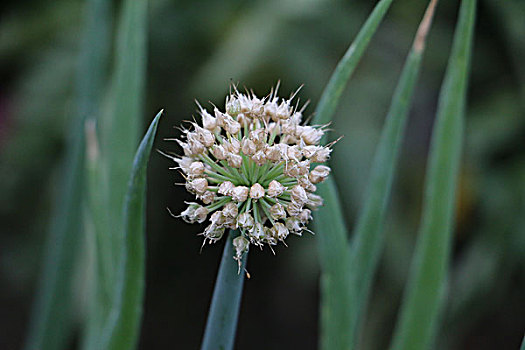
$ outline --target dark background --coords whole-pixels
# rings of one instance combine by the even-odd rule
[[[480,0],[468,97],[468,109],[453,253],[446,305],[436,347],[440,349],[518,349],[525,329],[525,68],[525,2],[516,0]],[[195,114],[194,98],[205,104],[210,101],[222,107],[232,81],[266,95],[279,79],[283,97],[305,83],[299,97],[312,102],[305,114],[312,113],[328,77],[376,2],[368,1],[261,0],[257,1],[179,1],[157,0],[150,3],[148,45],[147,102],[143,120],[145,126],[160,108],[165,108],[155,147],[176,152],[177,146],[161,139],[180,135],[173,127]],[[2,1],[0,29],[0,349],[17,349],[23,345],[54,199],[60,189],[59,174],[73,102],[74,80],[82,27],[83,1]],[[182,178],[168,168],[172,162],[153,152],[149,172],[147,242],[147,289],[140,349],[199,348],[223,243],[206,247],[200,255],[201,238],[196,236],[205,226],[189,225],[168,216],[165,207],[181,212],[184,200],[192,198],[182,188],[173,185]],[[361,349],[384,349],[388,345],[409,266],[421,210],[422,190],[429,140],[440,87],[452,41],[459,1],[444,0],[438,5],[407,130],[385,230],[386,242],[361,338]],[[359,210],[374,149],[400,70],[425,7],[426,1],[398,0],[391,7],[344,94],[333,125],[333,138],[345,135],[335,149],[332,162],[349,228]],[[315,349],[318,341],[318,263],[315,236],[290,237],[287,248],[279,246],[274,257],[268,249],[251,253],[248,265],[252,278],[246,281],[236,343],[238,349]],[[85,274],[80,266],[76,275],[78,292]],[[82,294],[76,292],[79,322],[81,317]]]

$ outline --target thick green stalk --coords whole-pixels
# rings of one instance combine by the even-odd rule
[[[221,349],[226,350],[233,349],[243,286],[245,277],[244,273],[247,257],[247,252],[242,259],[240,270],[237,263],[233,258],[235,254],[232,242],[235,237],[240,233],[236,230],[231,230],[225,245],[214,290],[201,349],[206,350]]]
[[[438,110],[433,134],[427,173],[423,214],[409,279],[395,332],[393,337],[391,349],[396,350],[426,349],[431,347],[438,328],[438,320],[443,299],[450,255],[457,182],[463,136],[464,116],[468,71],[473,34],[476,0],[463,0],[461,6],[453,46],[440,96]]]
[[[387,206],[405,127],[421,64],[425,39],[429,30],[437,0],[432,0],[427,9],[418,30],[411,50],[407,58],[397,86],[394,93],[374,159],[369,182],[361,212],[358,218],[351,246],[350,261],[348,268],[348,273],[351,291],[350,310],[352,314],[351,327],[348,335],[355,341],[361,315],[366,307],[373,278],[383,246],[384,235],[383,224],[385,219]]]

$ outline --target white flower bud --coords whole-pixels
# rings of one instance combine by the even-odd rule
[[[272,228],[271,228],[264,226],[263,229],[264,229],[264,233],[263,242],[264,242],[271,245],[276,245],[278,242],[278,240],[274,235]]]
[[[296,134],[296,131],[298,124],[296,123],[292,120],[286,120],[281,123],[281,130],[283,134],[294,135]]]
[[[264,111],[265,115],[275,121],[277,121],[278,120],[277,115],[276,117],[278,107],[277,102],[276,104],[277,99],[273,99],[272,101],[268,101],[264,106]]]
[[[308,159],[312,158],[322,147],[313,145],[307,145],[302,148],[303,155]]]
[[[251,242],[257,245],[261,245],[261,244],[264,240],[265,234],[264,230],[264,226],[260,223],[256,222],[252,230],[248,232],[248,238],[249,236]]]
[[[227,161],[229,166],[236,168],[240,168],[242,164],[242,158],[241,156],[236,154],[230,153],[228,156]]]
[[[254,117],[262,117],[264,113],[264,105],[263,101],[254,96],[253,95],[251,102],[251,115]]]
[[[224,127],[225,126],[225,122],[227,118],[232,118],[227,115],[221,112],[216,108],[214,108],[214,112],[216,120],[216,125],[220,127]]]
[[[270,146],[265,149],[265,153],[266,157],[269,161],[276,162],[280,161],[280,151],[279,147],[275,146]]]
[[[309,193],[308,196],[308,200],[307,204],[310,208],[315,209],[323,205],[323,199],[321,196],[311,193]]]
[[[205,110],[203,109],[201,109],[200,114],[201,112],[202,120],[202,124],[204,128],[211,131],[215,129],[217,126],[217,122],[216,118],[215,118]]]
[[[265,190],[264,189],[259,183],[255,183],[250,189],[250,194],[249,192],[250,198],[251,198],[255,200],[262,198],[265,194]]]
[[[199,223],[201,223],[205,221],[209,212],[207,208],[201,206],[197,208],[196,209],[194,213],[195,217],[195,220]]]
[[[218,189],[218,193],[226,196],[230,196],[232,191],[233,190],[235,186],[232,182],[228,181],[224,181],[226,182],[221,183]]]
[[[189,167],[187,174],[193,177],[195,177],[203,175],[205,170],[204,164],[201,162],[192,162],[190,166]]]
[[[250,191],[248,187],[242,186],[236,186],[231,192],[231,196],[234,201],[239,202],[243,202],[247,200],[249,192]]]
[[[249,213],[245,212],[238,215],[237,220],[237,226],[244,229],[251,230],[254,226],[255,222],[253,217],[252,217]]]
[[[225,160],[228,154],[228,153],[222,145],[214,145],[211,149],[211,154],[218,160]]]
[[[240,152],[241,146],[240,141],[236,138],[232,137],[229,142],[227,141],[226,140],[223,144],[223,147],[229,152],[235,154],[239,154]]]
[[[301,236],[302,226],[298,218],[294,217],[290,217],[285,220],[285,222],[286,226],[290,232],[292,232]]]
[[[286,213],[285,209],[283,205],[279,203],[276,204],[270,207],[270,215],[271,215],[273,219],[277,220],[286,218]]]
[[[286,239],[289,233],[289,231],[284,224],[280,223],[275,223],[271,230],[272,234],[273,237],[278,240],[283,241]]]
[[[318,165],[310,172],[309,176],[309,180],[314,184],[324,181],[329,174],[330,172],[330,168],[326,166],[322,165]]]
[[[249,241],[241,235],[233,239],[233,244],[235,251],[235,255],[234,259],[239,261],[239,268],[241,263],[241,259],[245,252],[247,252],[249,247]]]
[[[311,215],[311,211],[308,209],[303,209],[298,216],[297,216],[300,222],[305,225],[312,219]]]
[[[198,198],[202,200],[204,204],[211,204],[215,199],[215,193],[210,191],[206,191],[203,195],[199,196]]]
[[[199,178],[192,180],[190,183],[191,189],[197,194],[202,195],[208,188],[208,183],[206,179],[204,178]]]
[[[193,162],[193,159],[185,156],[179,159],[174,158],[177,163],[179,167],[185,174],[189,174],[191,172],[190,167]]]
[[[276,114],[276,118],[282,120],[287,119],[289,118],[291,113],[291,109],[288,101],[282,101],[278,108],[277,109]]]
[[[198,139],[198,141],[206,147],[210,147],[214,145],[215,141],[215,137],[213,133],[207,129],[196,126],[196,130]]]
[[[224,129],[229,133],[233,135],[235,135],[240,131],[241,127],[240,123],[234,120],[230,117],[229,118],[225,120],[225,122]]]
[[[234,97],[233,96],[229,96],[226,100],[225,107],[227,113],[233,117],[237,116],[240,113],[241,109],[239,101]]]
[[[224,207],[222,210],[224,216],[229,219],[234,219],[237,217],[238,213],[238,208],[236,204],[232,202],[228,202]]]
[[[259,144],[265,143],[266,137],[266,133],[265,129],[261,128],[254,130],[249,133],[249,138],[257,145],[261,145]]]
[[[267,193],[268,197],[277,197],[281,195],[284,192],[285,188],[282,184],[275,180],[273,180],[269,183]]]
[[[303,141],[308,145],[317,145],[320,141],[323,135],[324,135],[324,131],[310,126],[298,126],[297,131],[298,136],[300,136]]]
[[[292,145],[294,146],[289,146],[287,149],[287,155],[288,159],[290,159],[299,162],[302,156],[302,152],[301,151],[297,145]]]
[[[210,222],[214,225],[220,227],[224,226],[226,222],[226,218],[223,213],[222,211],[217,211],[213,213],[210,218]]]
[[[265,154],[263,150],[260,150],[256,152],[251,158],[256,164],[260,166],[266,163],[266,158]]]
[[[298,185],[295,185],[290,192],[292,201],[298,202],[297,203],[301,206],[308,202],[308,196],[305,190],[302,186]]]
[[[189,203],[189,206],[182,212],[181,212],[180,216],[184,221],[188,223],[192,223],[196,222],[197,218],[195,214],[196,210],[201,207],[199,204],[195,203]]]
[[[312,156],[311,160],[312,162],[321,163],[328,161],[328,160],[330,157],[331,149],[327,147],[320,147],[320,149]]]
[[[287,207],[287,210],[290,216],[299,216],[302,210],[302,205],[296,202],[292,201]]]
[[[241,149],[244,155],[252,156],[254,155],[256,151],[256,147],[255,143],[251,140],[247,138],[244,138],[241,143]]]
[[[221,239],[224,234],[225,230],[224,226],[223,228],[213,224],[208,225],[205,229],[203,233],[205,240],[208,239],[210,243],[214,243]]]
[[[308,160],[304,160],[306,161],[299,162],[297,165],[297,171],[298,175],[307,175],[309,171],[310,167],[310,161]]]

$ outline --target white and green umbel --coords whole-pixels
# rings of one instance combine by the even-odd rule
[[[330,172],[330,168],[320,164],[328,161],[333,143],[326,146],[319,145],[326,126],[309,126],[302,123],[302,110],[291,104],[295,94],[289,99],[276,97],[277,89],[261,100],[252,93],[241,94],[234,87],[234,92],[227,96],[224,113],[215,107],[213,115],[199,105],[201,125],[192,122],[190,129],[183,129],[182,139],[175,139],[183,149],[184,156],[170,156],[178,165],[173,168],[183,172],[186,189],[193,194],[200,203],[192,202],[179,216],[188,223],[202,223],[209,217],[209,224],[202,233],[205,242],[214,243],[222,238],[226,228],[239,230],[240,235],[233,240],[237,261],[246,252],[251,244],[261,247],[267,245],[272,246],[285,241],[290,232],[300,236],[311,218],[311,211],[322,204],[322,198],[315,194],[317,184],[326,179]]]

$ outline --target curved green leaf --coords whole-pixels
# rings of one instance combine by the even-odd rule
[[[324,199],[324,205],[317,211],[314,223],[315,230],[318,234],[317,239],[322,271],[321,280],[321,329],[320,343],[322,349],[346,349],[350,347],[351,340],[347,335],[350,328],[349,299],[349,289],[347,274],[347,269],[349,258],[347,232],[334,180],[329,178],[318,186],[318,192]],[[382,0],[379,1],[343,57],[338,64],[323,93],[317,106],[312,124],[326,124],[331,120],[345,86],[356,67],[378,26],[393,0]]]
[[[127,0],[122,3],[121,15],[118,29],[115,56],[115,64],[105,114],[100,124],[101,128],[101,150],[104,167],[110,191],[106,192],[107,204],[106,210],[109,217],[109,238],[113,252],[118,251],[122,241],[122,209],[127,189],[126,184],[131,170],[136,149],[138,145],[142,126],[143,104],[145,92],[147,15],[147,0]],[[113,254],[113,266],[116,267],[120,258],[117,254]]]
[[[233,246],[233,239],[239,235],[239,231],[235,230],[231,230],[225,245],[214,290],[205,330],[203,341],[201,346],[201,350],[207,350],[220,349],[224,350],[233,349],[243,286],[245,277],[243,271],[246,265],[247,257],[247,252],[242,259],[240,270],[237,263],[233,258],[235,254]]]
[[[430,347],[438,327],[438,319],[444,291],[451,247],[451,237],[456,196],[455,195],[461,152],[468,71],[473,34],[476,0],[462,1],[451,54],[441,91],[433,135],[428,166],[422,219],[408,283],[397,326],[394,335],[391,348],[396,350],[425,349]]]
[[[360,30],[353,42],[339,62],[327,85],[324,90],[316,109],[312,123],[315,124],[325,124],[330,122],[334,114],[340,98],[348,81],[360,60],[371,39],[391,4],[393,0],[380,0],[377,4],[365,23]]]
[[[121,260],[119,265],[109,321],[104,329],[100,348],[110,350],[124,350],[135,348],[139,337],[145,279],[145,203],[147,167],[150,154],[157,128],[162,111],[157,114],[152,122],[137,151],[128,185],[128,191],[125,199],[124,212],[124,243],[121,250]]]
[[[370,181],[364,197],[364,203],[356,225],[351,246],[350,261],[347,272],[350,279],[351,296],[350,303],[351,318],[350,338],[355,339],[360,317],[366,306],[373,278],[383,246],[384,231],[382,226],[385,219],[387,206],[405,127],[421,64],[426,36],[430,27],[437,0],[432,0],[429,4],[415,37],[413,45],[406,61],[397,86],[395,90],[378,145],[371,170]]]

